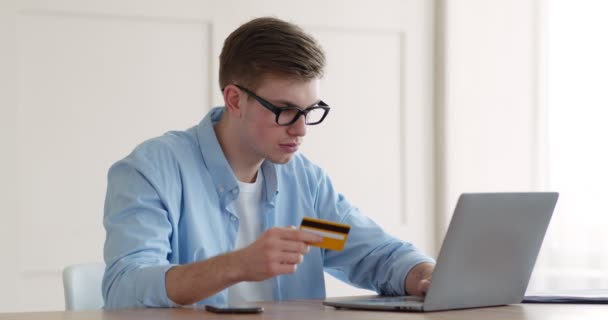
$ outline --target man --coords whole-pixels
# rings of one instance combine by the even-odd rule
[[[358,286],[386,295],[423,295],[428,287],[434,261],[409,244],[389,236],[335,191],[327,174],[297,151],[306,133],[307,126],[322,123],[330,109],[319,97],[319,83],[325,63],[324,53],[316,41],[297,26],[274,18],[259,18],[242,25],[226,39],[220,58],[220,83],[226,107],[213,108],[198,125],[186,131],[171,132],[141,144],[129,156],[113,165],[109,171],[104,223],[107,233],[105,248],[106,270],[103,281],[103,293],[106,308],[157,307],[194,304],[220,304],[262,300],[281,300],[325,297],[323,271]],[[334,251],[308,245],[321,241],[320,236],[295,229],[305,215],[351,225],[351,230],[344,251]]]

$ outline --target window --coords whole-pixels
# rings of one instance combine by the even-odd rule
[[[548,189],[560,192],[560,198],[540,256],[530,288],[536,290],[581,289],[608,288],[608,176],[608,53],[608,43],[606,39],[608,2],[601,0],[553,0],[545,1],[546,25],[546,52],[545,56],[546,74],[547,174]]]

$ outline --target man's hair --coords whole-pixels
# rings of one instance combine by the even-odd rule
[[[250,21],[242,25],[227,37],[220,55],[219,82],[221,89],[230,84],[236,83],[248,87],[252,90],[256,89],[263,76],[270,74],[305,80],[321,78],[325,64],[325,56],[321,47],[312,36],[306,33],[297,25],[271,17],[262,17]]]

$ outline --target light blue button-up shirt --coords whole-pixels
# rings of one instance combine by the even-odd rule
[[[165,286],[165,273],[171,266],[204,260],[234,250],[240,220],[234,208],[234,200],[240,195],[237,180],[222,151],[212,126],[219,120],[224,108],[213,108],[198,125],[186,131],[175,131],[142,143],[130,155],[114,164],[109,170],[104,219],[106,238],[104,250],[106,269],[103,280],[103,295],[106,308],[149,307],[176,306],[168,297]],[[411,245],[389,235],[370,219],[362,214],[334,189],[327,174],[298,152],[287,164],[279,165],[264,161],[261,168],[264,179],[262,211],[264,230],[274,227],[299,226],[303,217],[308,216],[348,224],[351,228],[344,250],[334,251],[312,247],[295,273],[273,277],[274,300],[305,299],[321,299],[325,297],[324,270],[344,281],[386,295],[402,295],[405,276],[412,267],[422,262],[435,262]],[[227,289],[197,303],[204,304],[223,304],[227,302]]]

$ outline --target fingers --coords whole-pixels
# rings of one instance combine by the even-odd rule
[[[430,283],[431,283],[430,279],[424,279],[419,282],[418,288],[419,292],[421,292],[424,296],[427,292],[429,287],[430,287]]]
[[[282,251],[286,252],[290,252],[297,253],[303,255],[308,253],[310,249],[308,245],[302,242],[290,241],[282,241]]]
[[[274,264],[272,270],[273,275],[288,274],[294,273],[297,269],[297,264],[291,264],[277,263],[279,264]]]
[[[279,257],[280,261],[278,262],[285,264],[298,264],[302,262],[304,258],[302,254],[296,253],[284,253]]]
[[[276,228],[280,230],[280,238],[284,240],[298,241],[302,242],[311,243],[318,243],[322,241],[323,237],[315,234],[296,229],[293,226],[288,228]]]
[[[317,235],[301,231],[294,228],[272,228],[267,231],[251,245],[244,249],[248,264],[247,281],[257,281],[281,274],[289,274],[295,272],[298,264],[302,263],[304,259],[304,255],[308,253],[310,249],[308,243],[313,243],[322,241],[322,237]]]
[[[428,273],[424,275],[423,279],[421,279],[418,285],[418,290],[424,295],[427,293],[428,289],[430,286],[432,278],[432,273]]]
[[[306,254],[310,251],[309,245],[303,242],[298,241],[286,240],[281,239],[280,241],[279,239],[279,245],[282,251],[289,252],[293,252],[302,254]]]
[[[272,254],[272,257],[268,257],[266,261],[268,273],[267,277],[273,276],[281,274],[288,274],[293,273],[297,270],[297,265],[303,262],[304,258],[303,254],[297,253],[292,253],[283,252],[279,253]]]
[[[406,293],[413,295],[424,295],[428,289],[430,285],[433,269],[434,271],[434,264],[426,262],[424,262],[416,265],[409,271],[406,277],[404,285]]]

